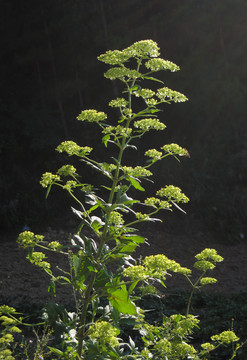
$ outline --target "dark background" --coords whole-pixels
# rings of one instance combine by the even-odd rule
[[[157,166],[158,185],[172,184],[181,187],[191,200],[187,209],[187,226],[196,219],[203,227],[212,231],[223,241],[239,241],[246,238],[246,166],[247,144],[246,140],[247,50],[247,0],[185,0],[127,0],[123,1],[109,0],[38,0],[34,1],[0,0],[1,49],[0,59],[0,225],[5,230],[20,229],[26,224],[31,228],[43,224],[47,226],[56,221],[64,226],[70,213],[67,197],[56,190],[45,201],[45,192],[39,184],[41,174],[46,171],[56,171],[64,162],[64,158],[53,150],[61,142],[67,139],[95,147],[95,157],[100,154],[98,138],[93,127],[80,124],[75,120],[81,110],[91,108],[107,111],[107,103],[118,94],[118,86],[102,77],[106,67],[97,60],[97,56],[109,49],[122,49],[139,40],[151,39],[159,43],[162,58],[173,61],[182,68],[178,73],[165,73],[161,75],[167,86],[188,96],[190,100],[184,104],[167,105],[162,115],[168,129],[157,139],[144,139],[141,149],[151,144],[175,142],[189,150],[191,157],[178,164],[173,158]],[[178,217],[184,223],[184,215],[176,215],[173,221],[168,219],[169,226],[178,226]],[[90,169],[84,173],[86,181],[94,176]]]

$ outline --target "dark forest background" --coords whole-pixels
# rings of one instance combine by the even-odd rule
[[[0,33],[1,41],[0,62],[0,224],[5,230],[22,228],[26,224],[30,227],[51,223],[56,220],[64,226],[70,213],[66,195],[54,190],[46,202],[45,193],[39,183],[41,174],[46,171],[56,171],[66,160],[53,149],[61,142],[70,139],[95,148],[95,156],[100,156],[99,139],[91,126],[78,124],[75,117],[84,109],[93,108],[106,111],[109,100],[119,95],[118,85],[112,86],[112,82],[104,78],[105,66],[97,60],[97,56],[109,49],[122,49],[139,40],[150,39],[157,41],[161,49],[161,56],[178,64],[182,70],[177,73],[163,73],[162,78],[167,86],[188,96],[190,101],[184,104],[167,105],[162,116],[168,127],[158,140],[162,144],[175,142],[189,150],[191,157],[178,164],[173,158],[157,166],[158,185],[172,184],[181,187],[191,200],[186,218],[187,226],[195,219],[204,227],[212,231],[223,241],[238,241],[246,237],[247,199],[246,166],[247,144],[246,140],[247,90],[247,0],[172,0],[127,0],[123,1],[109,0],[38,0],[34,1],[0,0]],[[185,221],[183,215],[177,215],[175,222],[169,221],[171,227]],[[150,147],[151,137],[143,139],[141,148]],[[84,172],[85,181],[94,175],[90,169]]]

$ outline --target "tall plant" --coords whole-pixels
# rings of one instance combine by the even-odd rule
[[[51,276],[50,289],[55,292],[56,283],[68,284],[72,286],[77,308],[76,315],[67,315],[67,326],[67,335],[61,333],[60,347],[49,347],[59,358],[70,359],[182,359],[203,357],[217,345],[203,344],[201,350],[196,350],[188,341],[193,328],[198,324],[199,320],[189,313],[191,298],[185,315],[175,315],[163,318],[163,322],[156,326],[149,324],[145,317],[145,312],[138,305],[137,287],[144,283],[143,293],[154,292],[153,284],[158,283],[165,287],[166,274],[173,272],[182,274],[190,281],[193,290],[206,284],[216,282],[214,278],[204,276],[207,271],[213,269],[217,262],[223,260],[214,249],[206,249],[197,255],[196,267],[201,270],[201,276],[194,284],[190,278],[191,270],[162,255],[148,256],[138,262],[131,257],[135,249],[147,240],[137,232],[136,226],[143,222],[161,221],[156,216],[161,211],[171,211],[174,206],[178,208],[189,200],[178,187],[167,185],[156,191],[154,196],[144,199],[133,198],[139,191],[143,194],[145,190],[145,181],[153,175],[150,169],[155,163],[169,156],[175,157],[188,156],[188,151],[176,144],[164,144],[158,149],[150,148],[144,153],[147,159],[143,165],[128,163],[129,157],[135,158],[138,150],[135,141],[150,132],[162,131],[167,127],[157,116],[163,104],[177,103],[187,101],[186,96],[165,86],[161,80],[153,77],[154,73],[165,70],[173,72],[180,70],[177,65],[161,58],[157,44],[153,40],[138,41],[124,50],[108,51],[97,58],[111,67],[104,73],[107,79],[120,81],[123,86],[122,96],[109,102],[109,106],[118,110],[118,119],[111,123],[107,119],[107,115],[103,112],[90,109],[82,111],[77,119],[82,122],[86,121],[99,128],[102,134],[102,145],[110,148],[112,156],[108,162],[95,160],[91,155],[93,149],[88,146],[80,146],[72,141],[62,142],[56,150],[75,157],[102,174],[101,190],[92,185],[83,183],[74,165],[64,165],[54,174],[48,172],[42,175],[41,185],[47,189],[47,197],[53,184],[68,192],[79,208],[72,210],[80,219],[80,225],[70,244],[63,245],[56,241],[46,243],[44,237],[27,231],[19,235],[18,244],[29,249],[28,259]],[[34,251],[35,247],[57,252],[68,257],[71,271],[62,270],[62,275],[55,275],[43,252]],[[218,344],[239,340],[233,332],[229,331],[213,339]],[[142,345],[138,347],[131,337],[126,337],[126,328],[131,327],[133,332],[139,333]],[[152,89],[145,87],[149,81],[153,84]]]

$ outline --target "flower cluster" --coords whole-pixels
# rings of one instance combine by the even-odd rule
[[[72,165],[65,165],[61,167],[57,172],[59,175],[64,176],[73,176],[75,174],[76,170],[74,166]]]
[[[220,262],[224,260],[223,257],[220,256],[215,249],[210,248],[206,248],[194,257],[198,260],[210,260],[214,262]]]
[[[145,279],[148,278],[148,275],[145,270],[144,266],[140,265],[136,265],[136,266],[129,267],[125,269],[124,268],[123,275],[130,278],[132,279],[130,280],[136,281],[134,280],[138,280],[140,281]]]
[[[155,94],[155,92],[150,89],[140,89],[142,90],[138,90],[134,92],[134,95],[137,97],[142,97],[144,99],[152,98]]]
[[[220,342],[218,343],[225,344],[230,344],[230,343],[238,341],[239,339],[233,331],[223,331],[223,332],[217,335],[212,336],[211,339],[213,341]]]
[[[172,358],[175,353],[177,357],[177,359],[195,359],[195,355],[197,351],[195,349],[192,345],[190,345],[185,342],[177,342],[171,341],[171,342],[165,339],[161,339],[155,344],[154,349],[159,358],[162,358],[167,359],[171,356]]]
[[[156,94],[159,99],[164,102],[167,102],[172,101],[176,103],[179,102],[184,102],[188,100],[188,99],[185,95],[181,93],[170,89],[166,87],[164,87],[159,89],[158,88],[157,94]]]
[[[69,180],[69,182],[68,180],[64,186],[63,184],[63,189],[64,189],[70,192],[72,189],[78,186],[77,182],[73,180]]]
[[[53,174],[49,172],[47,172],[43,174],[41,179],[40,183],[44,188],[48,187],[48,186],[60,181],[60,176],[58,175]]]
[[[159,255],[154,255],[148,256],[143,260],[143,264],[129,267],[124,270],[123,275],[129,277],[133,280],[137,280],[141,281],[150,278],[161,279],[166,280],[167,272],[170,271],[181,274],[185,275],[189,275],[192,271],[190,269],[183,267],[178,263],[176,261],[168,259],[165,255],[161,254],[157,254]]]
[[[78,115],[77,119],[81,121],[96,122],[102,121],[106,119],[107,117],[107,115],[103,112],[99,112],[93,109],[88,109],[90,110],[85,110],[81,112],[82,113]]]
[[[120,213],[116,211],[112,211],[110,214],[109,219],[109,223],[113,225],[120,225],[124,223],[123,217]]]
[[[145,202],[144,200],[145,205],[154,207],[155,208],[163,209],[167,209],[171,208],[171,204],[167,201],[164,201],[154,197],[149,198],[145,199]]]
[[[153,98],[148,98],[150,99],[145,99],[146,104],[150,107],[155,107],[158,103],[158,101],[157,100]]]
[[[90,147],[86,146],[82,147],[77,144],[73,141],[63,141],[56,149],[59,153],[66,152],[69,156],[74,155],[82,157],[84,157],[90,154],[90,153],[93,149]]]
[[[51,269],[50,268],[50,264],[44,260],[46,257],[44,253],[40,252],[33,252],[31,256],[31,258],[27,257],[30,261],[32,263],[45,270]]]
[[[178,66],[172,62],[165,60],[161,58],[154,58],[156,59],[151,59],[145,63],[146,68],[156,72],[156,71],[165,70],[169,70],[172,72],[174,72],[180,70],[179,66]]]
[[[203,271],[212,270],[216,267],[215,266],[212,262],[204,260],[199,260],[201,261],[198,261],[194,263],[194,267],[199,270],[205,272]]]
[[[156,149],[150,149],[146,151],[145,154],[147,156],[153,159],[153,160],[157,160],[156,161],[161,159],[162,155],[162,152],[157,151]]]
[[[202,271],[205,271],[214,269],[215,267],[214,263],[220,262],[223,261],[223,257],[222,257],[216,253],[218,252],[214,249],[206,248],[200,253],[195,256],[195,257],[198,261],[195,262],[194,267]],[[202,281],[206,281],[208,280],[203,280],[202,278]]]
[[[110,107],[118,107],[120,108],[125,107],[129,104],[128,103],[124,98],[116,98],[118,99],[111,100],[109,104]]]
[[[198,318],[191,314],[190,314],[187,316],[180,315],[180,319],[177,327],[176,328],[176,333],[182,337],[183,337],[186,335],[191,333],[193,328],[198,325],[200,321]],[[170,316],[170,320],[175,324],[177,323],[177,314],[175,314]]]
[[[125,136],[129,136],[131,134],[132,130],[131,128],[127,128],[120,125],[116,125],[118,126],[108,126],[101,132],[104,134],[120,135]]]
[[[163,150],[167,153],[173,155],[184,156],[188,156],[188,151],[180,146],[176,144],[173,143],[171,144],[164,145],[164,146],[160,148]]]
[[[167,273],[167,271],[170,271],[182,274],[186,274],[187,275],[191,273],[191,270],[181,266],[180,264],[173,260],[168,259],[165,255],[161,254],[157,254],[159,255],[153,255],[145,257],[143,263],[147,272],[153,277],[158,277],[164,278]]]
[[[146,119],[139,120],[134,122],[134,126],[139,129],[143,131],[156,130],[163,130],[167,127],[157,119],[150,118],[146,118]]]
[[[103,75],[107,78],[111,80],[120,79],[120,80],[124,80],[125,78],[132,79],[136,79],[141,77],[141,73],[140,73],[136,70],[132,70],[125,67],[115,67],[105,71],[107,72]]]
[[[25,248],[29,247],[33,247],[38,243],[44,239],[44,236],[40,235],[35,235],[33,232],[29,231],[23,231],[25,232],[20,233],[18,237],[17,242],[19,246]]]
[[[144,221],[149,219],[149,214],[143,214],[139,212],[135,212],[137,213],[135,215],[138,220],[140,220]]]
[[[110,65],[119,65],[124,63],[129,60],[129,58],[132,56],[125,51],[113,50],[114,51],[110,50],[105,53],[98,56],[98,60]]]
[[[165,197],[169,200],[167,201],[172,201],[177,203],[182,202],[182,203],[186,203],[189,201],[188,197],[181,192],[181,189],[172,185],[169,185],[157,191],[157,196],[164,197]]]
[[[125,48],[125,53],[129,54],[131,57],[140,58],[156,57],[159,56],[159,48],[156,42],[155,42],[151,40],[141,40],[143,41],[136,42],[132,45],[126,49]]]
[[[102,162],[101,167],[102,171],[107,173],[109,174],[116,169],[116,165],[115,164],[103,163]]]
[[[145,202],[145,205],[154,207],[155,208],[159,207],[160,203],[160,199],[158,199],[156,198],[153,197],[145,199],[144,204]]]
[[[209,284],[213,284],[217,282],[217,279],[210,277],[205,277],[201,279],[200,282],[202,286],[208,285]]]
[[[48,244],[48,248],[52,249],[53,250],[58,250],[63,246],[57,241],[53,241]]]
[[[115,347],[119,345],[118,341],[117,336],[120,332],[120,331],[108,322],[104,321],[99,321],[90,327],[88,332],[91,339],[96,340],[99,344],[101,346],[106,347],[104,346],[111,347]]]
[[[139,166],[137,166],[134,168],[126,166],[124,166],[123,165],[122,170],[125,174],[130,175],[136,177],[144,177],[151,176],[152,174],[152,172],[148,170],[143,167]]]
[[[202,349],[208,352],[214,350],[215,346],[213,344],[209,343],[205,343],[201,344]]]

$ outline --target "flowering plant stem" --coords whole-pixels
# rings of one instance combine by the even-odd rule
[[[48,348],[60,358],[73,359],[167,359],[202,358],[219,345],[202,344],[202,350],[197,350],[187,342],[199,320],[189,313],[193,293],[198,288],[207,284],[213,283],[217,280],[204,275],[214,268],[216,263],[224,259],[213,249],[206,249],[197,255],[194,266],[201,271],[201,275],[194,284],[191,279],[192,271],[169,259],[163,254],[148,256],[138,262],[131,257],[136,248],[147,241],[133,226],[145,222],[162,221],[155,217],[160,211],[171,211],[174,207],[182,210],[180,206],[190,200],[177,186],[168,185],[156,191],[153,197],[132,199],[132,193],[145,192],[145,180],[153,175],[149,169],[157,162],[171,155],[178,161],[181,156],[189,157],[188,151],[177,144],[165,144],[158,149],[149,149],[143,154],[149,159],[138,166],[128,166],[128,160],[124,156],[127,148],[134,152],[138,150],[134,142],[149,132],[165,130],[166,126],[157,116],[160,111],[159,106],[173,102],[180,103],[187,100],[186,96],[163,85],[163,81],[152,75],[163,70],[174,72],[179,70],[178,65],[159,57],[159,47],[151,39],[138,42],[123,50],[108,51],[97,58],[112,67],[105,72],[105,78],[120,81],[123,85],[122,97],[112,100],[108,105],[118,111],[119,117],[113,125],[107,121],[107,115],[103,112],[91,109],[82,111],[77,119],[82,122],[87,121],[100,127],[104,147],[111,147],[114,156],[112,162],[102,162],[91,158],[92,147],[78,145],[72,141],[65,141],[56,148],[57,152],[65,152],[69,156],[75,156],[100,173],[107,182],[102,181],[103,195],[99,196],[94,184],[83,184],[74,166],[67,164],[62,167],[54,174],[48,172],[42,175],[41,185],[47,189],[47,196],[54,185],[66,190],[81,209],[72,211],[80,218],[80,225],[70,244],[64,245],[57,241],[47,243],[43,236],[27,231],[19,235],[18,242],[20,246],[29,249],[28,259],[45,271],[51,278],[50,291],[56,292],[56,283],[71,285],[76,299],[77,314],[64,315],[68,332],[61,335],[62,341],[60,348]],[[145,318],[145,312],[137,304],[138,296],[134,293],[137,287],[143,294],[155,292],[157,296],[162,296],[154,286],[157,282],[165,287],[166,276],[172,273],[178,273],[184,275],[193,287],[185,316],[179,314],[164,318],[163,323],[154,328]],[[70,272],[61,269],[62,275],[55,275],[45,253],[33,251],[36,247],[69,256]],[[138,331],[143,342],[143,349],[138,348],[130,336],[129,341],[122,339],[125,323],[132,325],[134,331]],[[215,342],[228,343],[239,340],[231,330],[215,338]],[[144,87],[149,81],[162,86],[155,90]],[[144,211],[136,211],[140,209],[149,209]]]

